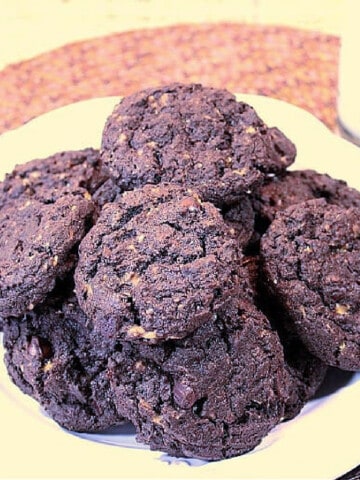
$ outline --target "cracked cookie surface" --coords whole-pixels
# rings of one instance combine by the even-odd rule
[[[288,208],[278,214],[261,240],[261,253],[263,260],[263,268],[268,288],[278,299],[289,315],[296,331],[310,352],[328,364],[347,370],[360,370],[360,284],[360,209],[354,207],[346,209],[333,205],[328,205],[324,199],[308,201]]]
[[[73,287],[71,281],[69,285],[59,285],[56,293],[51,294],[45,302],[21,318],[10,318],[4,321],[4,330],[5,362],[10,376],[15,384],[24,392],[38,401],[50,417],[67,429],[78,431],[98,431],[119,423],[121,419],[115,410],[106,373],[107,358],[108,352],[96,347],[96,343],[87,327],[87,318],[78,305],[75,295],[71,291]]]
[[[294,161],[296,151],[294,146],[279,129],[267,127],[252,107],[242,102],[237,102],[235,96],[227,91],[203,86],[199,84],[173,84],[145,90],[124,98],[108,118],[103,131],[101,154],[104,164],[111,176],[122,190],[129,190],[148,183],[153,184],[168,182],[185,185],[197,190],[203,199],[221,205],[233,203],[250,189],[262,182],[267,174],[281,172]]]
[[[79,249],[79,261],[75,274],[76,290],[80,305],[94,323],[96,329],[107,337],[121,337],[133,340],[145,340],[155,343],[166,339],[183,337],[203,323],[207,322],[238,288],[240,251],[234,231],[228,228],[217,209],[210,203],[202,202],[195,193],[174,185],[147,186],[125,193],[115,202],[105,205],[96,224],[82,242]]]
[[[254,448],[261,440],[282,418],[288,392],[281,345],[266,319],[251,303],[235,303],[186,338],[157,345],[136,344],[129,342],[123,342],[118,352],[114,354],[109,364],[109,376],[119,414],[128,417],[135,425],[139,440],[149,444],[152,449],[161,450],[176,456],[195,457],[210,460],[217,460],[242,454]]]

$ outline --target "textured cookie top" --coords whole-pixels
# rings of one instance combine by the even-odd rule
[[[355,189],[348,187],[345,181],[335,179],[326,174],[321,174],[313,170],[286,171],[282,176],[272,178],[254,192],[252,203],[257,214],[266,226],[273,220],[277,211],[283,210],[292,205],[308,200],[319,198],[324,198],[328,203],[348,208],[353,206],[360,207],[360,193]]]
[[[20,197],[14,200],[0,210],[0,316],[20,316],[45,298],[47,293],[53,289],[56,279],[62,276],[73,267],[75,259],[75,247],[85,234],[93,212],[93,203],[80,195],[69,195],[63,196],[54,202],[46,203],[32,198]]]
[[[197,195],[180,187],[159,185],[155,186],[149,185],[132,192],[127,192],[115,202],[105,206],[96,224],[81,243],[79,261],[75,274],[77,295],[81,306],[98,329],[107,337],[120,336],[135,340],[140,339],[155,342],[170,338],[181,338],[211,318],[219,306],[223,304],[238,286],[238,268],[239,258],[238,245],[233,232],[225,224],[219,212],[211,203],[202,203]]]
[[[56,294],[50,294],[45,303],[40,305],[20,319],[11,318],[5,321],[4,330],[5,360],[8,371],[15,384],[24,392],[36,399],[53,419],[66,428],[78,431],[95,431],[104,429],[120,422],[120,418],[117,414],[113,404],[108,379],[106,375],[107,353],[96,347],[87,326],[87,318],[79,307],[75,296],[71,292],[72,283],[58,287]]]
[[[112,357],[109,366],[109,374],[119,414],[128,417],[136,427],[139,439],[150,445],[152,449],[163,450],[172,455],[216,460],[241,454],[254,448],[269,431],[281,420],[287,395],[287,386],[282,349],[277,336],[270,327],[265,318],[252,304],[243,302],[235,304],[182,340],[176,340],[155,346],[122,342],[120,351]]]
[[[43,201],[52,202],[61,197],[65,193],[76,193],[91,194],[106,180],[101,170],[99,151],[91,148],[82,150],[76,151],[68,151],[60,152],[43,159],[35,159],[21,165],[16,166],[12,172],[6,175],[4,181],[0,183],[0,208],[14,200],[22,196],[33,197]]]
[[[347,209],[327,204],[325,199],[308,201],[288,208],[277,215],[261,242],[261,251],[264,263],[264,271],[270,288],[284,306],[293,320],[296,329],[302,340],[312,353],[327,363],[344,369],[357,370],[360,366],[360,209],[355,207]]]
[[[219,205],[230,203],[261,182],[266,174],[280,172],[293,162],[296,153],[294,145],[276,128],[268,128],[258,116],[252,107],[242,102],[237,102],[235,96],[224,90],[205,87],[198,84],[174,84],[167,86],[144,90],[123,99],[107,120],[103,133],[101,153],[104,165],[122,190],[128,190],[148,183],[155,184],[163,181],[186,185],[197,189],[204,200],[211,201]]]

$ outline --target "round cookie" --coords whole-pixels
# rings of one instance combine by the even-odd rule
[[[87,148],[79,151],[69,151],[59,152],[46,158],[40,159],[35,159],[21,165],[17,165],[11,173],[7,174],[3,182],[0,183],[0,209],[14,200],[20,197],[32,197],[42,201],[53,202],[62,196],[64,192],[69,193],[81,193],[86,197],[94,193],[102,184],[107,178],[104,174],[101,168],[100,157],[99,151],[91,148]]]
[[[202,198],[220,206],[234,202],[264,180],[267,174],[280,173],[293,162],[296,154],[295,146],[276,128],[268,128],[258,116],[253,108],[243,102],[237,102],[235,96],[225,90],[205,87],[199,84],[175,84],[145,90],[124,98],[108,118],[103,131],[101,153],[104,164],[111,176],[122,190],[130,190],[149,183],[154,184],[165,182],[180,184],[196,189]]]
[[[38,199],[24,195],[12,200],[0,210],[0,317],[20,316],[27,311],[31,310],[35,305],[45,299],[46,295],[54,288],[56,280],[61,277],[73,267],[76,256],[77,245],[85,234],[92,221],[93,203],[81,195],[65,194],[53,202],[36,200]]]
[[[70,430],[91,432],[101,430],[122,422],[115,409],[106,372],[107,358],[108,352],[97,346],[87,327],[87,318],[79,307],[76,298],[72,292],[73,284],[67,286],[62,284],[46,301],[21,318],[10,318],[5,320],[4,329],[5,362],[10,376],[15,384],[24,392],[38,401],[50,417],[62,426]]]
[[[251,201],[248,196],[241,197],[237,203],[229,206],[224,206],[221,210],[222,216],[227,224],[236,231],[237,238],[241,247],[245,248],[248,244],[254,233],[255,215]]]
[[[92,199],[95,204],[97,208],[97,212],[99,213],[105,204],[115,201],[116,197],[121,194],[120,188],[117,186],[111,178],[109,178],[100,186],[97,189],[92,196]]]
[[[284,352],[285,367],[288,375],[289,383],[289,395],[286,401],[285,408],[284,419],[287,420],[294,418],[301,410],[308,400],[312,398],[320,386],[326,374],[327,367],[323,362],[308,351],[295,333],[289,330],[289,322],[281,311],[281,306],[277,303],[276,299],[269,298],[266,291],[263,287],[259,255],[247,256],[243,257],[243,266],[248,270],[250,286],[249,291],[250,297],[260,310],[264,313],[279,336]]]
[[[218,460],[239,455],[253,449],[282,418],[288,392],[281,345],[266,319],[252,304],[244,302],[232,305],[186,338],[163,343],[157,346],[124,342],[109,362],[109,375],[118,412],[131,420],[136,427],[138,440],[147,443],[151,449],[161,450],[175,456],[194,457],[209,460]]]
[[[202,202],[195,193],[173,185],[148,186],[126,193],[115,202],[105,205],[96,224],[81,243],[79,250],[79,261],[75,274],[76,292],[81,306],[93,322],[96,329],[106,337],[121,337],[134,340],[145,340],[155,343],[166,339],[183,337],[211,318],[239,287],[239,247],[235,237],[235,232],[227,227],[217,209],[210,203]]]
[[[264,274],[268,288],[277,298],[291,319],[294,328],[309,351],[329,365],[335,366],[346,370],[360,370],[360,320],[359,309],[360,287],[359,283],[360,271],[360,209],[354,207],[347,209],[327,204],[324,199],[308,201],[288,208],[278,214],[261,240],[261,251]]]
[[[263,232],[273,220],[277,211],[281,211],[290,206],[308,200],[319,198],[324,198],[328,203],[347,208],[354,206],[360,208],[360,193],[355,189],[349,187],[344,181],[335,179],[326,174],[321,174],[313,170],[301,170],[297,171],[287,171],[282,175],[269,179],[255,191],[252,200],[253,207],[256,213],[256,219],[257,229]]]
[[[310,353],[295,333],[283,328],[278,325],[277,330],[284,349],[285,365],[289,378],[289,393],[285,407],[284,420],[289,420],[295,417],[315,394],[321,385],[325,377],[328,367],[325,363]]]

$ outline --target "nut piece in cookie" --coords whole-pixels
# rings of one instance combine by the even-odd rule
[[[71,287],[61,284],[56,291],[50,294],[46,302],[36,307],[22,318],[10,318],[4,321],[4,330],[5,362],[10,376],[15,384],[24,392],[38,401],[50,417],[62,426],[70,430],[81,431],[98,431],[119,423],[121,419],[115,410],[106,372],[108,352],[96,345],[87,326],[87,318],[79,307]]]
[[[154,343],[168,339],[182,338],[213,317],[216,312],[239,287],[239,246],[232,230],[228,228],[217,209],[211,204],[200,200],[197,194],[175,185],[148,186],[125,193],[114,202],[105,206],[96,224],[81,243],[79,250],[79,261],[75,274],[76,291],[80,304],[97,330],[107,337],[120,337],[132,340],[144,340]]]
[[[101,153],[104,164],[110,175],[122,190],[130,190],[148,183],[153,184],[168,182],[184,185],[196,189],[204,200],[212,202],[220,206],[232,203],[263,181],[266,175],[279,173],[285,170],[294,160],[296,153],[294,145],[276,128],[269,128],[259,117],[251,106],[236,100],[235,96],[225,90],[206,87],[199,84],[182,84],[177,83],[161,87],[148,89],[124,98],[109,117],[103,131]]]
[[[327,204],[324,199],[312,200],[290,207],[278,214],[261,240],[261,250],[264,274],[269,291],[276,296],[291,320],[293,327],[310,352],[328,364],[346,370],[360,370],[360,364],[360,260],[360,208],[353,208],[346,209]]]
[[[162,450],[174,456],[194,457],[209,460],[217,460],[242,454],[254,448],[282,418],[288,391],[282,349],[277,336],[263,315],[250,303],[235,303],[187,337],[157,345],[136,344],[131,342],[122,342],[118,352],[109,362],[109,375],[119,413],[130,419],[135,425],[139,440],[149,445],[151,449]]]

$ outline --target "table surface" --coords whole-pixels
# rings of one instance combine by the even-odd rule
[[[184,82],[197,82],[238,92],[266,95],[281,99],[299,106],[314,114],[330,128],[336,132],[336,107],[339,36],[289,27],[266,25],[257,25],[225,22],[213,24],[190,24],[117,33],[84,41],[75,42],[15,64],[8,65],[0,73],[0,133],[17,127],[35,117],[52,109],[81,100],[112,95],[123,96],[145,87],[177,81]],[[347,478],[359,478],[359,469]]]

